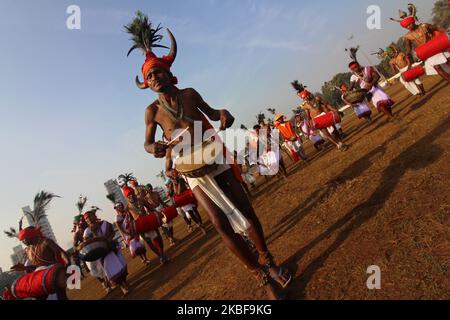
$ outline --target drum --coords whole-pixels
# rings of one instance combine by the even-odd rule
[[[178,212],[174,206],[172,206],[170,207],[164,208],[162,211],[163,219],[162,217],[162,222],[165,224],[167,224],[174,220],[177,216],[178,218]]]
[[[433,56],[440,53],[447,51],[450,47],[450,41],[449,34],[445,33],[439,33],[432,39],[426,43],[422,45],[417,47],[415,50],[417,57],[424,61]]]
[[[178,207],[182,207],[189,204],[197,204],[197,201],[193,194],[192,190],[189,189],[182,193],[174,196],[175,205]]]
[[[315,130],[319,130],[327,128],[341,122],[341,119],[337,111],[332,111],[312,119],[312,126]]]
[[[17,279],[11,286],[11,292],[15,299],[38,298],[46,298],[46,296],[53,294],[60,290],[64,290],[66,287],[66,270],[61,264],[57,264],[47,268],[27,274]]]
[[[343,96],[345,100],[352,104],[355,104],[363,102],[366,99],[368,91],[365,89],[358,89],[345,93],[344,96]]]
[[[89,239],[83,242],[79,247],[80,257],[83,261],[92,262],[105,257],[111,250],[109,245],[107,241],[103,238],[92,238],[94,239]]]
[[[211,140],[203,142],[201,146],[196,148],[194,146],[194,151],[189,154],[181,156],[175,159],[175,167],[178,172],[185,176],[189,178],[199,178],[204,176],[215,170],[217,167],[216,159],[217,160],[223,157],[223,149],[224,151],[223,142],[215,140]]]
[[[425,69],[420,65],[418,65],[402,73],[402,78],[405,82],[409,82],[412,81],[425,74]]]
[[[154,231],[158,229],[161,225],[162,224],[158,216],[158,213],[152,213],[152,214],[140,216],[137,220],[132,221],[130,224],[130,228],[129,232],[133,235],[136,235],[143,234],[150,231]]]

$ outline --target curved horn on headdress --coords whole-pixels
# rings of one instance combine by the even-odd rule
[[[137,75],[135,79],[136,86],[140,89],[147,89],[148,87],[148,85],[144,83],[140,82],[139,78]]]
[[[173,58],[173,60],[175,60],[177,55],[177,43],[175,38],[171,31],[168,28],[167,31],[171,42],[171,46],[170,51],[168,55],[168,56]]]
[[[402,19],[406,18],[408,15],[405,11],[399,10],[399,17]]]
[[[417,8],[414,4],[410,3],[408,5],[408,10],[410,14],[410,16],[416,17],[417,13]]]
[[[19,221],[19,231],[22,231],[23,229],[23,216]]]
[[[391,21],[392,19],[392,21],[400,23],[402,20],[393,18],[390,18]]]

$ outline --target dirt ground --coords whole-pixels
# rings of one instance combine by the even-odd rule
[[[252,203],[262,223],[269,246],[278,262],[287,265],[296,276],[288,290],[288,299],[450,299],[450,290],[450,85],[436,77],[425,78],[426,96],[422,98],[411,97],[399,83],[387,89],[397,103],[393,111],[399,115],[399,122],[392,123],[376,112],[373,123],[367,124],[352,114],[344,119],[343,129],[349,136],[346,141],[352,147],[347,152],[340,152],[330,147],[318,154],[310,144],[305,148],[311,160],[309,165],[289,163],[290,176],[286,181],[273,177],[268,183],[261,178]],[[152,253],[152,266],[146,267],[137,259],[132,259],[125,253],[129,262],[129,281],[132,291],[126,299],[186,299],[190,300],[211,299],[233,299],[254,300],[266,298],[262,289],[256,289],[254,280],[237,259],[228,251],[202,211],[204,218],[208,225],[208,235],[202,236],[199,230],[189,235],[182,219],[177,219],[175,226],[176,237],[183,241],[167,251],[172,261],[162,268]],[[82,290],[69,292],[70,299],[122,299],[119,288],[107,295],[96,280],[90,277],[82,281]],[[369,290],[366,285],[367,267],[377,265],[381,270],[381,290]]]

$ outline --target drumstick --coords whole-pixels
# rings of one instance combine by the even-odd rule
[[[189,126],[186,128],[179,134],[169,142],[165,145],[168,147],[172,145],[174,143],[187,132],[190,128]]]

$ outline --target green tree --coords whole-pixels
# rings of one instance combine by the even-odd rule
[[[450,26],[450,8],[447,0],[439,0],[437,1],[436,1],[432,10],[432,16],[433,14],[432,22],[433,24],[438,26],[442,28],[448,29]]]
[[[339,73],[334,76],[329,82],[325,82],[321,89],[321,94],[325,100],[329,102],[332,106],[338,107],[342,104],[341,95],[342,95],[339,89],[340,85],[345,83],[345,84],[349,85],[350,81],[351,73],[347,72],[348,73]]]

